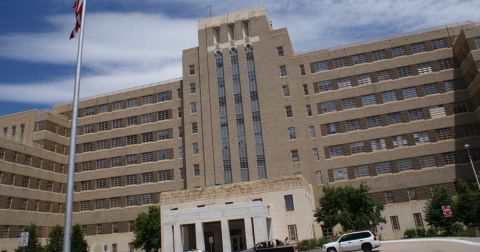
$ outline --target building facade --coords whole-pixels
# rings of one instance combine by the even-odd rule
[[[296,196],[286,199],[288,186],[261,193],[277,195],[262,203],[254,203],[246,196],[226,195],[218,202],[206,197],[194,198],[184,197],[184,202],[169,200],[171,195],[198,193],[206,190],[221,191],[230,185],[249,186],[301,177],[312,189],[304,189],[317,206],[324,186],[369,185],[374,199],[387,204],[383,213],[388,223],[376,227],[384,239],[400,238],[406,228],[424,226],[423,209],[433,186],[442,186],[455,195],[455,180],[472,180],[473,176],[463,145],[468,143],[477,166],[480,158],[480,26],[469,22],[346,46],[299,54],[294,52],[287,29],[273,29],[264,9],[256,8],[201,20],[198,24],[198,47],[183,50],[183,78],[84,99],[80,102],[74,201],[74,221],[81,224],[93,251],[129,251],[134,218],[152,204],[161,205],[163,218],[178,218],[195,210],[202,214],[208,209],[221,208],[257,209],[261,212],[298,202]],[[35,222],[44,238],[51,226],[63,224],[66,173],[72,104],[60,104],[47,111],[28,111],[0,117],[0,224],[2,231],[0,250],[12,251],[18,244],[18,231]],[[202,245],[200,231],[215,228],[221,230],[240,224],[229,220],[241,220],[244,227],[237,235],[239,247],[247,247],[257,240],[247,232],[251,227],[240,215],[230,218],[208,219],[201,225],[191,222],[169,222],[173,232],[162,233],[168,237],[182,236],[183,243],[173,244],[176,249]],[[293,216],[287,221],[264,214],[271,222],[270,238],[283,239],[286,235],[293,241],[331,234],[331,230],[314,224],[304,225],[301,219]],[[224,239],[221,247],[229,242],[234,251],[233,240]],[[269,225],[257,225],[260,231]]]

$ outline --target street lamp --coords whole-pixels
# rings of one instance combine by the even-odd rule
[[[469,144],[465,144],[464,147],[466,149],[469,159],[471,165],[476,181],[477,185],[480,191],[480,183],[475,169],[473,161],[471,157],[470,150],[470,146]]]

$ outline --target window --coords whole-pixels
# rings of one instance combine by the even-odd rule
[[[352,56],[352,60],[354,65],[363,63],[367,62],[367,58],[365,54],[358,54],[360,55],[356,55]]]
[[[165,181],[170,180],[170,174],[168,170],[163,170],[159,172],[159,180],[161,181]]]
[[[357,119],[352,120],[346,121],[346,127],[347,131],[352,131],[361,129],[360,128],[360,121]]]
[[[306,111],[307,115],[307,116],[311,116],[314,114],[312,112],[311,105],[309,104],[305,106]]]
[[[340,156],[345,155],[344,146],[342,145],[337,145],[333,146],[330,146],[329,149],[329,153],[331,157],[338,156]]]
[[[296,132],[294,127],[289,127],[288,130],[289,139],[294,140],[292,139],[296,139]]]
[[[365,95],[361,97],[362,104],[363,106],[367,106],[376,104],[376,100],[375,95],[371,94],[373,95]]]
[[[112,141],[111,146],[112,148],[119,147],[123,146],[123,139],[120,137],[116,138],[113,138]],[[128,140],[128,137],[127,138]]]
[[[154,138],[153,137],[153,132],[149,132],[145,133],[142,133],[142,143],[148,142],[152,142]]]
[[[431,156],[424,156],[419,158],[420,168],[424,168],[437,166],[436,165],[436,160],[434,155],[429,155]]]
[[[143,102],[144,105],[151,104],[155,103],[154,102],[154,96],[152,95],[147,95],[149,96],[145,96],[142,98]]]
[[[120,157],[114,157],[111,159],[112,165],[112,167],[118,166],[122,166],[123,165],[122,162],[123,164],[122,159],[124,158]]]
[[[391,75],[390,70],[384,70],[382,71],[378,71],[377,73],[377,77],[378,81],[382,81],[391,79]]]
[[[367,127],[370,128],[378,127],[381,126],[381,118],[378,114],[377,116],[371,116],[366,118],[367,123]]]
[[[305,68],[303,64],[302,65],[301,63],[300,68],[301,75],[306,75]]]
[[[95,132],[95,128],[94,126],[96,125],[91,124],[89,125],[85,125],[84,128],[84,133],[86,134]]]
[[[171,110],[166,110],[162,111],[159,111],[158,114],[158,119],[159,121],[164,120],[171,119]]]
[[[294,211],[294,205],[293,196],[291,195],[284,195],[285,207],[287,212],[290,211]]]
[[[179,168],[179,173],[180,179],[185,179],[185,169],[182,167]]]
[[[109,111],[109,105],[107,104],[101,104],[103,105],[99,105],[99,113],[104,113]]]
[[[340,133],[340,126],[339,122],[334,122],[336,123],[330,123],[325,125],[326,131],[327,134],[331,134]]]
[[[452,105],[452,112],[455,114],[461,113],[468,112],[468,108],[466,104],[467,103],[461,102],[457,103],[450,104]]]
[[[392,139],[393,147],[397,147],[404,146],[408,145],[407,136],[405,135],[399,135],[397,136],[393,136]]]
[[[153,182],[153,173],[151,172],[146,172],[148,173],[143,173],[142,175],[143,181],[142,179],[143,183],[149,183]]]
[[[378,139],[374,139],[370,141],[371,145],[372,151],[376,151],[384,149],[386,149],[386,143],[384,138],[380,138]]]
[[[438,62],[440,70],[443,70],[453,68],[453,63],[452,59],[441,59],[443,60],[439,60]]]
[[[339,89],[343,88],[350,87],[352,86],[351,81],[351,79],[349,78],[344,78],[342,79],[338,79],[337,81],[338,87]]]
[[[191,122],[192,132],[193,134],[198,133],[198,124],[197,122],[193,122],[192,124]]]
[[[110,201],[110,206],[111,208],[120,207],[120,198],[118,197],[114,197],[116,198],[111,198]]]
[[[200,174],[200,169],[199,164],[194,164],[193,168],[194,172],[195,177],[196,176],[199,176]]]
[[[333,169],[333,177],[334,181],[344,180],[348,179],[348,173],[347,168],[335,168],[337,169]]]
[[[343,67],[348,66],[348,59],[345,57],[341,58],[338,58],[334,60],[334,62],[335,68],[339,68]]]
[[[391,124],[397,124],[402,122],[401,113],[399,112],[395,112],[393,113],[387,114],[388,123]]]
[[[289,240],[292,241],[297,241],[298,239],[296,226],[295,224],[293,225],[288,225],[287,227],[289,236]]]
[[[327,70],[329,69],[328,64],[328,62],[326,61],[320,61],[319,62],[315,62],[313,63],[314,71],[315,72],[317,72]]]
[[[308,126],[308,131],[309,137],[313,138],[316,137],[316,133],[315,126],[311,125],[312,126]]]
[[[368,165],[364,165],[360,166],[354,167],[354,173],[356,178],[368,176],[370,176],[369,168]]]
[[[199,152],[199,147],[198,143],[192,143],[192,153],[194,154],[198,154]]]
[[[173,157],[173,153],[172,149],[162,149],[164,150],[159,150],[158,152],[159,156],[159,160],[163,160],[172,159]]]
[[[90,181],[81,181],[81,189],[82,191],[91,190],[90,185]]]
[[[128,224],[128,230],[129,232],[133,232],[134,230],[134,221],[129,221]]]
[[[434,106],[429,108],[429,112],[432,119],[434,118],[445,117],[446,115],[446,113],[444,108],[441,104],[440,106]]]
[[[448,81],[444,81],[444,86],[445,92],[447,92],[459,89],[458,84],[456,81],[452,80]]]
[[[195,73],[195,65],[189,65],[189,75],[194,75]]]
[[[184,151],[183,146],[179,146],[178,149],[178,157],[180,158],[184,158]]]
[[[158,140],[160,140],[171,139],[172,138],[171,129],[163,129],[158,132]]]
[[[138,106],[137,99],[135,98],[131,99],[128,99],[127,102],[127,108],[135,107]]]
[[[108,122],[100,122],[98,125],[98,129],[99,131],[103,131],[108,130]]]
[[[278,46],[280,47],[276,47],[277,51],[278,58],[279,57],[283,57],[284,55],[284,51],[282,46]]]
[[[137,179],[136,175],[128,175],[127,178],[127,185],[130,185],[137,184]]]
[[[287,70],[285,65],[281,65],[280,67],[279,65],[280,75],[282,77],[283,77],[287,75]]]
[[[409,121],[412,121],[424,119],[423,109],[413,109],[408,111],[408,115]]]
[[[137,155],[133,154],[129,155],[126,156],[126,161],[127,165],[134,164],[135,164],[139,161],[137,159]]]
[[[171,98],[171,92],[169,91],[164,91],[159,93],[158,94],[158,100],[159,102],[171,100],[172,96]]]
[[[356,103],[355,98],[347,98],[342,100],[342,105],[343,109],[355,108],[356,107]]]
[[[316,180],[317,184],[323,184],[323,180],[321,171],[316,171]]]
[[[138,124],[137,123],[137,117],[135,116],[131,116],[133,117],[128,117],[127,120],[127,125],[129,126]]]
[[[387,204],[390,203],[395,203],[395,200],[393,192],[389,191],[388,191],[386,192],[385,193],[386,202]]]
[[[409,200],[410,201],[415,200],[417,199],[416,194],[416,189],[414,188],[409,188],[407,189],[407,193]]]
[[[434,50],[438,49],[445,48],[448,46],[446,39],[436,39],[438,40],[433,40],[432,42],[432,46]]]
[[[412,75],[412,72],[410,66],[405,66],[397,68],[397,73],[399,78],[404,77],[406,77]]]
[[[288,118],[293,117],[293,113],[292,108],[289,104],[289,106],[285,106],[286,117]]]
[[[283,85],[282,87],[283,95],[284,97],[289,96],[290,96],[290,93],[288,85]]]
[[[392,48],[392,55],[393,57],[397,57],[405,55],[406,53],[405,47],[401,46],[400,47],[396,47]]]
[[[439,93],[439,89],[438,84],[434,83],[432,84],[427,84],[423,86],[424,94],[427,95],[435,94]]]
[[[106,180],[104,179],[97,179],[96,182],[96,189],[102,189],[106,187]]]
[[[89,202],[87,201],[81,201],[80,204],[80,211],[85,211],[89,210]]]
[[[350,144],[350,150],[351,154],[354,154],[364,152],[366,151],[366,148],[363,142],[355,142]]]
[[[23,177],[22,182],[22,187],[29,187],[29,185],[30,179],[27,177]]]
[[[378,175],[382,174],[391,173],[391,166],[390,162],[383,162],[381,163],[376,163],[375,166],[377,174]]]
[[[143,197],[142,202],[144,204],[153,204],[154,202],[154,198],[152,193],[147,193],[149,194],[143,194],[142,197],[143,195],[142,199]]]
[[[119,231],[119,227],[118,223],[112,223],[112,232],[114,233],[118,233]],[[116,252],[117,246],[117,244],[112,244],[112,250]]]
[[[400,160],[397,160],[396,162],[397,168],[399,172],[407,170],[409,170],[413,169],[413,166],[412,159],[404,159]]]
[[[126,140],[127,145],[137,144],[137,135],[130,135],[128,136],[127,137],[127,142]]]
[[[145,114],[141,116],[142,123],[149,123],[154,121],[154,114],[152,113],[148,113],[150,114]]]
[[[400,230],[400,225],[399,223],[398,216],[390,216],[390,220],[392,227],[393,230]]]
[[[424,226],[423,221],[421,214],[422,213],[414,213],[413,216],[415,224],[416,227],[418,228],[422,228]]]
[[[427,50],[426,45],[424,42],[419,42],[421,43],[416,43],[411,45],[412,53],[418,53],[423,52]]]
[[[116,101],[118,102],[114,102],[112,105],[112,111],[119,110],[119,109],[123,109],[123,101]]]
[[[309,95],[308,85],[306,84],[301,85],[303,86],[304,94],[305,95]]]
[[[443,128],[441,129],[437,129],[435,130],[436,136],[438,141],[445,140],[453,138],[453,136],[451,128]]]
[[[95,203],[95,209],[105,209],[106,207],[106,200],[104,199],[98,199],[100,200],[96,200]]]
[[[291,153],[292,161],[296,162],[299,161],[299,157],[298,150],[291,150]]]
[[[145,153],[142,153],[142,163],[149,162],[153,162],[153,152],[149,152]]]
[[[432,67],[430,63],[422,63],[417,65],[417,70],[419,74],[423,74],[432,72]]]
[[[318,148],[312,148],[313,161],[314,160],[318,160],[320,159],[319,154]]]
[[[358,85],[370,84],[371,82],[371,78],[370,74],[365,74],[357,76],[357,79]]]
[[[99,159],[101,160],[96,160],[96,168],[98,169],[107,168],[107,160],[105,159]]]
[[[315,93],[326,91],[332,90],[332,81],[330,80],[325,80],[327,81],[322,81],[314,83],[314,89]]]
[[[93,150],[93,144],[91,143],[84,143],[83,146],[83,152],[88,152]]]
[[[9,226],[5,226],[4,224],[2,232],[2,238],[8,238],[9,236]]]
[[[418,144],[428,143],[429,141],[429,137],[428,132],[417,132],[419,133],[414,133],[413,136],[415,143]]]
[[[329,102],[325,102],[321,103],[321,108],[323,113],[332,112],[336,111],[337,110],[336,107],[336,102],[334,101],[327,101]]]
[[[444,165],[453,164],[457,163],[458,161],[457,156],[455,152],[449,152],[447,153],[442,153],[442,158]]]
[[[379,51],[374,51],[372,52],[373,60],[375,61],[379,60],[386,59],[386,51],[384,50],[377,50]]]
[[[112,123],[112,128],[119,128],[123,127],[122,119],[115,119],[117,120],[113,120]]]
[[[392,90],[393,91],[386,91],[382,93],[382,99],[384,103],[391,102],[391,101],[395,101],[397,100],[396,93],[396,92]]]
[[[136,200],[136,196],[134,195],[129,195],[131,196],[127,196],[126,199],[126,205],[129,206],[136,205],[137,201]]]

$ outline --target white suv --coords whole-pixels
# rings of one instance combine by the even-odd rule
[[[375,248],[380,247],[380,242],[375,234],[369,231],[362,231],[358,232],[347,233],[343,235],[336,241],[331,242],[323,245],[322,251],[327,252],[339,252],[356,251],[361,250],[365,252],[369,252]]]

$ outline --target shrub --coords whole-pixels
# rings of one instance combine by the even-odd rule
[[[302,250],[310,250],[315,248],[318,247],[318,241],[315,239],[310,239],[306,240],[303,240],[298,243],[299,249]]]
[[[415,229],[406,229],[404,233],[404,238],[413,238],[417,237],[417,230]]]
[[[470,236],[469,232],[466,230],[463,224],[457,222],[452,225],[452,236],[457,236],[455,237],[462,236]]]
[[[427,231],[423,228],[417,228],[416,231],[416,237],[426,237],[426,233]]]
[[[430,228],[426,230],[425,236],[428,237],[434,237],[438,236],[438,231],[434,228]]]

